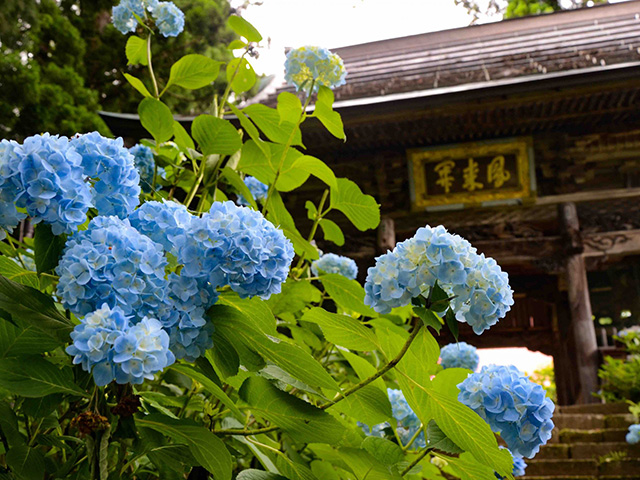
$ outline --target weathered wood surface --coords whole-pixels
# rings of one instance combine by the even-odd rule
[[[578,403],[592,403],[598,400],[591,394],[598,390],[597,370],[599,365],[598,360],[598,347],[592,317],[592,313],[584,258],[582,252],[582,245],[576,205],[572,203],[559,204],[558,210],[567,250],[565,265],[571,325],[570,332],[572,334],[575,346],[575,368],[579,381],[580,388],[577,400]]]

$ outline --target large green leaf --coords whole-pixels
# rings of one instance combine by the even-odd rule
[[[249,404],[253,412],[257,412],[271,423],[278,426],[295,440],[301,442],[312,442],[336,444],[342,440],[345,432],[344,426],[333,417],[324,411],[294,396],[275,388],[268,380],[258,377],[249,377],[244,383],[239,393],[241,398]]]
[[[359,480],[401,480],[402,478],[395,467],[390,468],[364,449],[343,447],[339,449],[340,456]]]
[[[377,370],[369,361],[353,353],[344,350],[340,350],[340,354],[346,359],[354,370],[357,376],[362,380],[363,380],[375,374]],[[370,384],[379,388],[384,395],[387,396],[387,388],[382,378],[379,378]]]
[[[301,464],[293,461],[283,455],[278,455],[276,458],[276,466],[281,473],[288,479],[293,480],[326,480],[324,479],[317,479],[307,466]]]
[[[225,337],[238,351],[242,360],[248,360],[255,364],[256,360],[250,356],[257,355],[280,367],[295,377],[312,386],[325,388],[335,391],[340,390],[335,381],[313,357],[301,348],[267,334],[248,316],[236,308],[219,304],[213,306],[209,312],[217,332]]]
[[[173,137],[173,124],[174,120],[170,109],[161,101],[154,98],[146,98],[141,101],[138,108],[138,112],[142,126],[153,136],[157,144],[163,143],[169,140]]]
[[[337,274],[327,274],[321,276],[320,279],[326,291],[339,306],[346,310],[356,312],[362,315],[373,317],[377,316],[376,312],[364,304],[365,291],[357,281],[348,279],[341,275]]]
[[[39,279],[37,273],[33,271],[24,269],[19,264],[8,257],[4,256],[0,256],[0,275],[2,275],[8,279],[24,285],[38,289],[40,285]]]
[[[287,480],[287,478],[276,474],[260,470],[248,469],[244,470],[237,475],[236,480]]]
[[[447,457],[447,462],[449,466],[458,477],[462,480],[495,480],[496,478],[493,468],[479,463],[470,453],[466,452],[457,457]]]
[[[317,117],[329,132],[336,137],[345,141],[346,141],[346,136],[344,132],[343,122],[339,113],[333,110],[334,94],[328,87],[320,86],[318,93],[318,97],[314,108],[313,116]]]
[[[66,235],[61,235],[57,236],[53,234],[50,226],[42,223],[35,226],[34,243],[34,250],[36,267],[38,273],[48,272],[52,270],[58,265],[59,259],[65,246],[66,240]]]
[[[17,319],[16,325],[0,318],[0,358],[11,357],[18,357],[24,355],[39,354],[45,352],[51,351],[64,344],[59,340],[54,338],[32,325],[26,324]]]
[[[173,364],[170,368],[179,372],[198,382],[214,397],[222,402],[239,419],[244,419],[242,414],[235,404],[217,384],[206,376],[204,372],[193,366],[184,364]]]
[[[0,401],[0,429],[11,447],[13,447],[26,444],[25,437],[20,431],[17,416],[13,408],[12,408],[4,401]]]
[[[376,228],[380,222],[380,211],[379,206],[376,201],[372,196],[363,194],[359,187],[353,181],[343,178],[337,178],[338,188],[331,191],[330,206],[342,212],[354,225],[358,229],[362,231],[369,229]]]
[[[291,168],[301,170],[318,178],[332,188],[337,188],[337,180],[334,173],[329,166],[328,166],[321,160],[312,156],[305,155],[296,159]]]
[[[302,320],[318,324],[321,328],[326,339],[332,343],[345,347],[352,350],[363,351],[371,351],[377,349],[377,340],[373,330],[364,326],[361,322],[349,316],[331,313],[319,307],[316,307],[309,310],[303,315]]]
[[[267,219],[273,223],[277,227],[281,228],[286,237],[292,242],[296,254],[303,256],[309,260],[314,260],[319,258],[318,250],[308,241],[301,235],[295,226],[293,219],[287,210],[278,191],[274,191],[269,201]]]
[[[248,61],[244,58],[235,58],[228,63],[226,71],[227,80],[231,85],[232,90],[237,94],[240,94],[249,90],[255,85],[257,78],[255,71]]]
[[[399,445],[383,438],[368,436],[363,441],[361,447],[379,461],[386,465],[393,465],[401,462],[404,458],[403,452]]]
[[[243,111],[273,143],[288,144],[296,146],[302,145],[301,133],[299,127],[294,123],[284,121],[280,122],[280,115],[277,110],[258,103],[244,108]]]
[[[229,121],[209,115],[200,115],[194,119],[192,126],[192,134],[194,139],[198,142],[203,154],[207,155],[214,154],[231,155],[240,149],[242,145],[241,135]]]
[[[434,420],[432,420],[428,423],[426,436],[428,440],[429,448],[437,449],[443,452],[454,454],[462,453],[463,450],[459,447],[445,435]]]
[[[263,141],[260,137],[259,131],[249,118],[245,114],[232,104],[229,104],[229,107],[232,111],[237,117],[243,129],[262,151],[266,159],[270,154],[270,150],[267,142]]]
[[[324,239],[332,242],[339,246],[343,246],[345,242],[345,238],[343,233],[339,226],[334,222],[328,219],[322,218],[319,223],[324,235]]]
[[[299,121],[302,113],[302,104],[297,96],[289,92],[283,92],[278,95],[277,110],[280,116],[280,121],[295,124]]]
[[[152,97],[151,93],[149,92],[147,88],[141,80],[127,73],[123,73],[123,75],[128,82],[140,93],[145,97]]]
[[[20,445],[15,447],[10,448],[6,455],[6,462],[15,477],[19,480],[42,480],[45,473],[45,463],[44,454],[38,449],[29,447],[25,445]]]
[[[322,296],[321,292],[308,281],[304,280],[296,280],[289,278],[282,286],[282,290],[280,294],[270,296],[267,304],[275,316],[284,313],[295,313],[300,311],[308,305],[312,303],[316,303],[320,302]]]
[[[222,178],[250,203],[251,206],[257,210],[258,206],[250,190],[236,171],[226,165],[222,170]]]
[[[228,25],[234,32],[243,37],[249,42],[260,42],[262,39],[262,35],[258,31],[253,25],[243,18],[237,15],[232,15],[228,18],[227,23]]]
[[[169,81],[165,89],[172,85],[176,85],[188,89],[198,89],[209,85],[215,81],[218,76],[222,62],[216,61],[203,55],[197,54],[188,54],[181,58],[171,66]]]
[[[274,336],[277,334],[276,329],[276,320],[273,314],[269,308],[266,302],[257,297],[243,299],[232,293],[228,294],[222,294],[218,303],[230,306],[238,310],[244,315],[265,334]]]
[[[243,145],[241,158],[237,169],[247,174],[254,176],[264,183],[271,184],[275,183],[276,189],[283,191],[290,191],[296,189],[308,179],[310,173],[303,169],[295,166],[298,159],[302,157],[302,153],[293,148],[286,149],[286,152],[284,146],[271,143],[266,144],[269,148],[269,153],[268,157],[254,140],[249,140]],[[277,182],[276,181],[276,173],[279,172]]]
[[[34,326],[38,328],[48,335],[65,343],[69,341],[69,335],[73,328],[73,324],[57,310],[51,298],[35,289],[12,281],[0,275],[0,309],[9,314],[12,318]]]
[[[152,414],[142,418],[138,418],[135,423],[141,426],[150,428],[170,437],[179,442],[187,445],[195,459],[212,474],[215,480],[230,480],[232,475],[232,458],[222,441],[207,429],[187,420],[179,420],[158,414]]]
[[[125,49],[126,56],[128,61],[128,65],[137,65],[139,64],[144,66],[148,65],[147,46],[147,40],[141,38],[134,35],[131,35],[127,41]]]
[[[367,385],[335,405],[329,408],[331,412],[336,411],[343,412],[348,416],[369,425],[376,425],[388,421],[392,415],[392,410],[387,393],[380,390],[377,386],[371,385]]]
[[[178,121],[174,121],[173,125],[174,133],[174,140],[177,145],[184,150],[189,149],[195,150],[195,144],[186,130]]]
[[[60,368],[38,356],[24,356],[18,359],[10,358],[0,359],[0,387],[18,395],[35,398],[55,393],[62,393],[77,396],[88,396],[86,392],[74,383],[71,369],[67,367]]]

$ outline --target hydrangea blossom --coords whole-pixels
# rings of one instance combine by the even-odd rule
[[[494,260],[478,253],[466,240],[459,236],[451,234],[442,226],[434,227],[427,226],[417,230],[414,237],[400,243],[391,251],[377,258],[375,266],[369,268],[365,286],[365,303],[380,313],[389,313],[392,308],[408,305],[413,298],[426,294],[436,281],[449,294],[456,297],[450,303],[458,321],[468,323],[476,334],[480,334],[506,315],[513,303],[513,293],[509,286],[507,273],[503,272]]]
[[[121,0],[120,4],[112,8],[112,20],[115,27],[123,34],[136,31],[137,21],[134,14],[141,18],[145,18],[145,9],[151,12],[158,5],[158,0]]]
[[[165,251],[170,252],[177,256],[176,243],[179,238],[185,237],[192,223],[196,217],[187,211],[186,206],[170,200],[163,200],[162,202],[152,201],[146,202],[133,212],[129,217],[132,226],[155,242],[160,244],[164,247]]]
[[[174,362],[175,358],[169,348],[169,336],[157,319],[145,317],[135,325],[119,306],[111,308],[104,303],[99,309],[86,315],[70,334],[73,342],[65,351],[74,357],[73,364],[81,364],[85,371],[92,372],[97,386],[104,386],[114,380],[120,384],[130,383],[141,384],[146,379],[153,379],[155,374]]]
[[[72,138],[71,144],[82,157],[82,166],[84,175],[90,178],[94,183],[93,199],[95,206],[101,215],[114,215],[123,218],[133,211],[139,203],[140,187],[140,177],[133,161],[133,156],[124,145],[122,138],[112,139],[105,138],[97,132],[92,132]]]
[[[152,9],[152,15],[161,34],[165,37],[175,37],[183,31],[185,22],[184,17],[184,13],[172,2],[157,2]]]
[[[459,342],[447,345],[441,349],[441,364],[443,368],[465,368],[474,371],[477,369],[479,361],[479,356],[475,347],[464,342]]]
[[[26,138],[22,145],[15,142],[3,142],[0,151],[2,158],[0,162],[0,185],[2,205],[0,218],[2,222],[0,226],[12,230],[23,215],[18,213],[14,207],[25,208],[35,224],[41,222],[51,225],[54,234],[71,233],[86,220],[87,211],[92,205],[91,186],[84,181],[81,164],[82,158],[71,145],[66,137],[53,136],[46,133]]]
[[[6,238],[6,229],[11,233],[20,221],[27,217],[25,214],[17,211],[16,203],[23,190],[17,166],[14,161],[13,149],[19,144],[15,142],[2,139],[0,142],[0,240]]]
[[[269,186],[261,182],[256,178],[251,176],[247,176],[243,179],[246,186],[247,186],[256,202],[264,202],[267,198]],[[247,206],[251,204],[241,195],[239,193],[237,198],[236,203],[240,205]]]
[[[157,173],[156,170],[156,165],[152,150],[148,147],[142,144],[138,144],[128,150],[134,157],[134,164],[139,173],[140,179],[140,186],[142,190],[147,193],[159,188],[160,184],[153,185],[154,181],[154,172],[156,177],[157,178],[164,178],[165,172],[162,167],[157,167]]]
[[[626,442],[630,444],[636,444],[640,442],[640,424],[634,424],[629,427],[629,430],[626,436]]]
[[[163,301],[167,282],[164,269],[167,263],[161,246],[133,228],[128,221],[111,216],[105,217],[99,216],[91,221],[86,231],[80,231],[68,240],[62,257],[56,270],[60,278],[57,288],[57,296],[62,300],[64,307],[81,316],[90,313],[105,303],[111,307],[119,306],[127,316],[134,314],[139,318],[146,316],[156,318],[156,311]]]
[[[205,274],[213,287],[228,285],[242,297],[259,296],[266,300],[270,295],[281,291],[281,285],[286,279],[294,254],[292,244],[279,229],[265,219],[261,213],[249,208],[236,206],[232,201],[214,203],[209,212],[194,220],[188,233],[178,243],[179,261],[183,264],[185,274],[194,278]]]
[[[627,336],[632,336],[632,337],[637,335],[640,336],[640,325],[633,325],[635,326],[625,328],[619,331],[617,335],[623,338]],[[1,171],[0,174],[1,176]]]
[[[397,423],[397,427],[396,432],[403,445],[407,445],[422,426],[420,421],[408,404],[403,394],[400,390],[392,389],[387,389],[387,391],[392,408],[392,415]],[[359,423],[365,434],[370,436],[385,437],[385,430],[391,428],[390,423],[386,422],[370,427],[361,423]],[[411,445],[410,449],[420,449],[426,446],[424,431],[421,431]]]
[[[311,270],[314,275],[317,276],[324,274],[339,274],[349,279],[354,279],[357,277],[358,267],[353,259],[343,256],[338,255],[331,253],[322,255],[318,260],[313,261],[311,265]]]
[[[493,431],[500,434],[513,454],[531,458],[537,453],[540,447],[550,439],[554,425],[551,419],[555,408],[554,403],[546,397],[543,387],[532,382],[514,366],[501,366],[492,365],[483,367],[480,373],[471,374],[458,386],[460,390],[458,400],[478,413],[489,425]]]
[[[314,46],[304,46],[297,49],[293,49],[288,52],[285,63],[285,79],[287,83],[295,86],[298,91],[307,87],[314,81],[314,91],[317,91],[320,86],[325,86],[331,88],[335,88],[346,83],[345,78],[347,73],[342,60],[337,54],[333,54],[327,49]]]

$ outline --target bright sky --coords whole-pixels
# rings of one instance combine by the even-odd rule
[[[531,374],[536,370],[547,366],[553,363],[552,357],[543,354],[539,352],[534,352],[524,348],[501,348],[499,349],[479,349],[478,353],[480,357],[479,369],[483,366],[492,364],[499,365],[514,365],[527,374]]]
[[[259,73],[280,75],[284,61],[284,47],[297,47],[305,45],[314,45],[332,48],[434,31],[467,26],[471,20],[464,9],[455,5],[454,0],[264,0],[262,5],[249,7],[241,14],[258,29],[265,39],[262,43],[266,47],[270,38],[270,48],[263,48],[258,62],[252,62]],[[232,5],[239,5],[243,0],[232,0]]]

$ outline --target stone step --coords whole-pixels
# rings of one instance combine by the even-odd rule
[[[554,415],[553,420],[557,429],[590,430],[608,428],[625,428],[634,423],[634,418],[630,413],[622,414],[570,414],[562,413]]]
[[[614,452],[624,452],[628,458],[640,458],[640,444],[632,445],[628,444],[625,442],[604,442],[600,443],[579,443],[567,445],[569,452],[569,458],[576,458],[580,459],[593,458],[597,458],[608,455]]]
[[[562,443],[566,444],[581,443],[619,442],[626,442],[625,438],[629,428],[605,428],[607,429],[584,430],[568,429],[554,430],[551,441],[553,443]]]
[[[546,476],[556,480],[560,478],[570,478],[591,477],[600,479],[607,478],[631,478],[640,479],[640,459],[629,459],[615,460],[600,462],[594,459],[556,459],[540,460],[536,459],[526,461],[527,465],[526,472],[526,478],[538,476]]]
[[[590,414],[623,414],[629,412],[629,405],[625,403],[609,403],[605,404],[596,404],[580,405],[562,406],[558,407],[558,413],[565,414],[579,414],[583,413]]]

